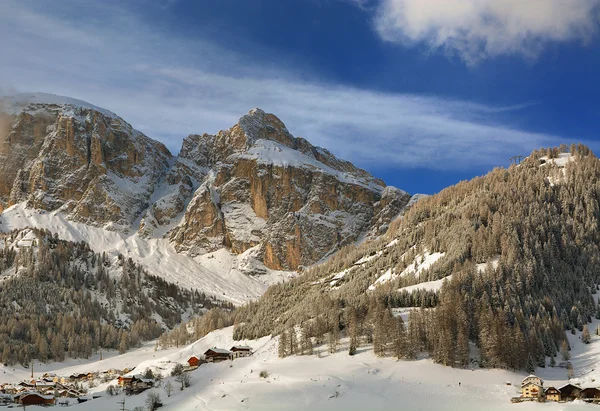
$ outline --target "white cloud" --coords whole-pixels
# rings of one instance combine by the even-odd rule
[[[382,0],[379,6],[375,23],[377,31],[384,40],[410,45],[422,43],[433,49],[442,49],[451,53],[456,53],[469,64],[475,64],[483,59],[496,56],[517,54],[529,59],[537,57],[548,42],[582,41],[586,42],[598,31],[600,0],[388,0]]]
[[[184,136],[190,133],[214,132],[232,126],[242,114],[255,106],[279,115],[294,135],[300,135],[365,168],[387,169],[421,167],[440,169],[463,169],[476,166],[490,166],[506,160],[510,155],[527,153],[533,148],[561,142],[558,137],[520,130],[506,122],[507,112],[521,110],[524,106],[496,107],[436,97],[377,92],[305,79],[317,77],[304,69],[301,76],[288,66],[280,66],[281,55],[269,55],[263,50],[241,54],[220,48],[209,41],[176,38],[148,25],[126,10],[91,1],[86,1],[86,9],[93,19],[78,14],[70,19],[64,10],[44,9],[45,2],[27,8],[20,3],[4,0],[0,5],[0,50],[3,62],[0,66],[0,84],[23,91],[41,91],[78,98],[114,111],[145,133],[166,143],[176,153]]]

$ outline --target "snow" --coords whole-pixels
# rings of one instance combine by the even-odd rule
[[[411,264],[400,273],[400,277],[408,275],[413,274],[417,276],[423,271],[428,269],[436,262],[441,258],[445,256],[445,252],[441,252],[430,253],[427,249],[423,253],[416,256],[413,264]]]
[[[554,164],[558,166],[559,167],[565,167],[568,162],[575,161],[575,158],[569,153],[559,153],[557,158],[553,158],[551,159],[547,157],[549,156],[544,156],[540,157],[540,160],[544,160],[545,162],[542,166],[546,164]]]
[[[161,387],[153,389],[161,395],[164,411],[183,410],[345,410],[388,410],[393,409],[459,411],[480,410],[503,411],[526,410],[564,410],[595,409],[583,403],[535,403],[511,404],[510,398],[517,395],[522,380],[528,374],[494,369],[457,369],[435,364],[428,358],[407,361],[376,357],[370,346],[360,346],[355,356],[347,355],[348,339],[341,339],[339,353],[328,354],[325,346],[316,347],[318,355],[278,358],[277,338],[264,337],[258,340],[242,342],[252,347],[254,354],[250,357],[215,363],[204,364],[190,372],[191,386],[180,392],[172,376],[163,380],[163,385],[170,381],[175,387],[170,398]],[[139,350],[116,357],[130,364],[129,356],[143,361],[136,367],[135,374],[151,367],[167,376],[176,363],[185,364],[192,355],[199,355],[209,348],[215,347],[227,349],[238,343],[232,339],[233,326],[211,333],[191,345],[175,350],[152,352],[153,357]],[[121,408],[118,402],[125,400],[128,409],[144,405],[146,393],[138,395],[112,397],[107,395],[74,406],[77,411],[102,411]],[[592,344],[584,346],[576,336],[571,336],[575,365],[581,357],[593,355],[587,363],[590,367],[597,368],[600,352],[600,337],[594,337]],[[561,368],[536,369],[536,375],[545,380],[545,386],[560,386],[566,383],[566,370]],[[84,365],[54,371],[61,376],[71,370],[87,371]],[[87,397],[104,392],[106,383],[91,390]],[[269,373],[265,379],[259,376],[261,370]]]
[[[487,268],[488,263],[492,263],[491,264],[494,270],[498,267],[500,256],[497,256],[493,258],[488,262],[487,262],[476,264],[476,269],[478,273],[480,273],[484,272]]]
[[[76,242],[85,241],[97,253],[105,252],[114,258],[120,253],[143,265],[149,273],[163,278],[182,287],[199,290],[235,304],[241,304],[261,296],[270,284],[287,280],[296,273],[270,270],[263,266],[259,267],[264,274],[259,276],[248,276],[242,270],[249,265],[248,255],[257,250],[250,250],[238,257],[223,249],[194,259],[186,255],[177,253],[167,239],[158,238],[144,239],[134,232],[125,233],[107,230],[68,220],[60,211],[48,212],[26,208],[24,204],[18,204],[5,210],[0,216],[0,231],[7,231],[32,227],[49,230],[53,233],[57,233],[61,239]]]
[[[229,159],[239,158],[255,160],[263,164],[274,164],[283,167],[291,166],[301,168],[307,168],[333,175],[342,182],[350,184],[359,185],[379,193],[383,193],[384,187],[373,178],[363,178],[354,174],[337,170],[305,154],[272,140],[258,139],[247,152],[234,154]]]
[[[405,291],[409,293],[417,289],[421,289],[427,291],[439,291],[446,280],[450,282],[452,275],[450,275],[442,279],[431,281],[424,282],[414,285],[403,287],[397,291]]]
[[[55,104],[59,106],[68,106],[76,108],[83,108],[95,110],[109,117],[114,118],[118,117],[115,113],[83,101],[67,97],[44,93],[23,93],[12,96],[0,96],[0,108],[8,114],[17,114],[32,104]]]
[[[446,254],[444,252],[440,253],[440,252],[431,253],[426,249],[422,254],[418,254],[415,258],[414,262],[405,268],[399,275],[395,273],[390,269],[386,270],[374,283],[369,286],[368,290],[374,290],[379,285],[387,282],[399,277],[410,275],[418,276],[422,272],[428,269],[436,262]],[[437,284],[432,280],[429,284],[423,287],[430,288],[441,287],[441,284]],[[389,247],[395,240],[387,245]],[[411,292],[414,288],[410,288]]]

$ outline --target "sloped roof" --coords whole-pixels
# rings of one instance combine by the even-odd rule
[[[231,348],[231,350],[235,349],[242,350],[252,350],[252,347],[244,345],[236,345]]]
[[[212,351],[219,354],[231,354],[230,350],[219,348],[213,347],[215,348],[211,348],[206,351],[205,354],[209,352],[210,351]]]

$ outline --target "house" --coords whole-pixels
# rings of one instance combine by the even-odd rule
[[[539,386],[543,386],[543,380],[540,378],[532,374],[523,379],[522,382],[521,386],[523,387],[525,385],[530,382],[532,382],[538,385]]]
[[[59,382],[60,378],[54,373],[48,373],[48,372],[43,374],[42,379],[46,380],[44,381]]]
[[[567,384],[563,386],[558,388],[561,394],[561,400],[564,401],[572,401],[580,397],[581,388],[576,386],[572,384]]]
[[[75,374],[71,374],[70,379],[72,381],[83,381],[87,379],[87,374],[85,373],[73,373]]]
[[[547,401],[555,401],[557,402],[561,400],[560,391],[554,387],[548,387],[545,391],[545,396]]]
[[[131,385],[133,378],[132,376],[119,376],[117,382],[119,386],[123,387]]]
[[[232,357],[235,358],[248,357],[252,355],[252,348],[248,346],[238,345],[240,346],[235,346],[231,347],[230,351],[232,352]]]
[[[136,375],[131,378],[130,383],[125,385],[125,392],[128,394],[138,394],[150,388],[154,387],[155,381],[152,379],[143,378],[141,375]]]
[[[229,350],[213,347],[215,348],[209,349],[204,353],[205,358],[207,362],[217,362],[230,359],[232,358],[232,354]]]
[[[543,392],[543,387],[540,385],[532,381],[529,381],[522,386],[521,391],[522,392],[521,397],[526,398],[536,398],[541,395],[539,394]]]
[[[580,395],[582,399],[589,400],[600,400],[600,390],[596,388],[586,388],[581,390]]]
[[[190,368],[197,368],[200,364],[200,360],[198,357],[194,356],[192,356],[187,361]]]
[[[21,395],[19,399],[19,403],[25,406],[28,405],[54,405],[55,400],[53,395],[45,395],[35,392],[28,392]]]

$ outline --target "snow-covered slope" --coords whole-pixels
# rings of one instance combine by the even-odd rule
[[[186,255],[177,253],[166,239],[148,239],[140,237],[137,233],[124,233],[91,226],[69,220],[66,215],[58,211],[50,212],[29,209],[23,203],[7,208],[0,216],[0,230],[7,231],[29,227],[47,229],[59,235],[62,239],[75,242],[84,241],[96,252],[116,255],[120,253],[145,267],[150,274],[158,276],[183,287],[196,289],[238,305],[263,294],[269,284],[286,280],[296,273],[274,271],[262,266],[261,276],[250,276],[245,272],[257,272],[255,265],[260,265],[259,261],[249,261],[248,254],[234,255],[224,249],[194,259]]]
[[[355,356],[347,355],[347,340],[342,340],[341,351],[332,355],[327,353],[325,347],[319,347],[313,356],[295,356],[279,359],[277,353],[277,338],[265,337],[255,341],[246,341],[255,351],[254,356],[216,364],[205,364],[190,373],[192,386],[182,391],[176,388],[168,398],[163,387],[169,380],[177,387],[172,377],[162,380],[161,387],[153,388],[161,397],[164,411],[175,410],[385,410],[395,409],[418,410],[507,410],[524,409],[531,410],[594,409],[590,405],[579,403],[562,404],[552,403],[537,403],[511,404],[510,398],[518,395],[521,380],[527,375],[503,370],[469,369],[457,369],[438,365],[425,358],[412,361],[398,361],[374,356],[370,347],[362,347]],[[48,369],[60,374],[110,368],[117,361],[130,366],[133,358],[139,362],[135,372],[143,372],[147,367],[167,375],[176,363],[185,363],[191,355],[197,355],[212,347],[228,348],[235,343],[232,338],[232,326],[211,333],[197,342],[178,350],[149,352],[149,345],[139,350],[99,362],[77,365],[70,365],[62,370],[54,366],[42,367],[40,371]],[[592,381],[599,376],[589,370],[598,368],[600,359],[600,337],[594,337],[591,345],[583,345],[576,336],[572,336],[571,341],[576,377],[575,382]],[[74,406],[76,410],[95,411],[118,409],[119,401],[125,400],[128,409],[144,405],[146,393],[127,397],[108,395]],[[565,368],[548,368],[535,370],[545,381],[545,386],[559,386],[567,382]],[[103,395],[107,384],[102,384],[90,391]],[[25,372],[7,371],[11,378],[23,376]],[[268,372],[268,378],[260,378],[260,371]],[[580,361],[585,363],[585,367],[579,368]]]

